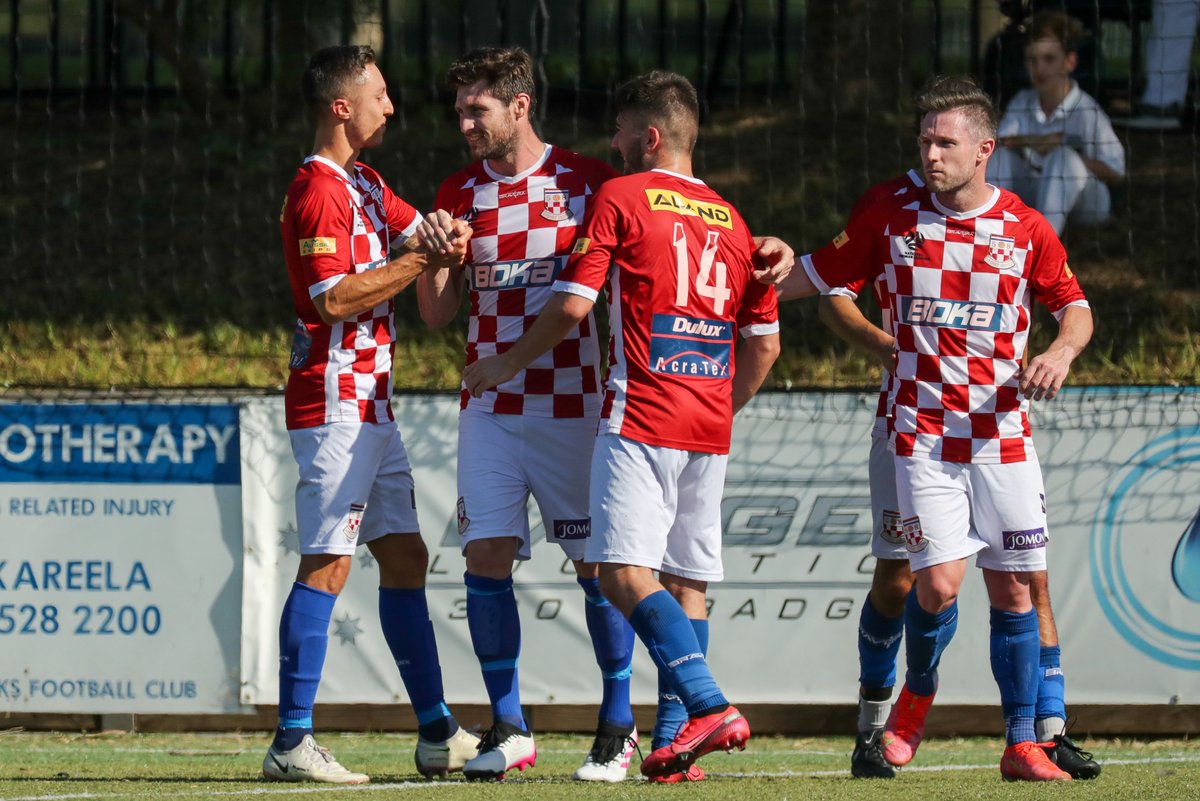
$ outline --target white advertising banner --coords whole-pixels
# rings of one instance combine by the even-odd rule
[[[239,635],[236,624],[242,589],[240,466],[237,406],[178,404],[4,404],[0,411],[0,712],[126,713],[223,712],[238,710]]]
[[[1044,471],[1050,528],[1050,577],[1071,703],[1195,703],[1200,696],[1200,574],[1200,393],[1193,389],[1070,390],[1035,411],[1035,437]],[[844,703],[853,699],[857,684],[856,627],[872,573],[867,457],[876,396],[870,393],[766,393],[738,416],[723,503],[726,580],[711,587],[711,667],[728,695],[739,703]],[[277,699],[277,627],[298,560],[293,499],[296,471],[284,429],[282,398],[247,401],[242,411],[245,590],[242,611],[242,704],[274,704]],[[456,396],[409,396],[395,399],[396,415],[415,468],[418,508],[430,553],[429,594],[449,702],[487,702],[469,638],[455,512]],[[534,557],[515,572],[523,629],[520,685],[526,703],[594,703],[599,701],[599,677],[586,631],[582,594],[560,549],[547,543],[533,505]],[[407,699],[377,621],[377,572],[365,547],[358,552],[347,588],[334,609],[321,703],[387,703]],[[963,586],[959,632],[943,659],[939,700],[950,703],[997,703],[988,657],[987,602],[974,568]],[[653,666],[640,646],[634,664],[633,702],[654,703],[657,688]],[[564,454],[564,470],[575,456]]]

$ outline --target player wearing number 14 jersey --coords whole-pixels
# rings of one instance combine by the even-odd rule
[[[623,155],[627,175],[607,182],[598,193],[570,262],[555,285],[556,293],[529,331],[506,353],[468,365],[463,377],[472,396],[504,382],[585,319],[602,289],[607,289],[610,321],[610,365],[600,428],[593,455],[590,490],[592,533],[587,545],[585,561],[599,563],[601,591],[630,621],[660,671],[660,679],[682,702],[688,717],[642,763],[643,774],[666,782],[702,776],[693,761],[712,750],[743,747],[750,730],[744,718],[725,698],[709,670],[701,643],[706,583],[722,579],[720,507],[733,413],[747,402],[761,384],[779,352],[775,289],[754,279],[755,244],[737,210],[692,174],[691,156],[698,130],[698,100],[685,77],[656,71],[629,81],[617,92],[617,129],[612,146]]]

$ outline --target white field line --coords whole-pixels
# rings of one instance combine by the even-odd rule
[[[224,790],[175,790],[172,794],[178,797],[201,796],[261,796],[314,793],[319,792],[350,792],[359,793],[392,790],[432,790],[457,786],[462,786],[462,782],[400,782],[347,786],[325,785],[281,786],[275,785],[252,788]],[[723,778],[812,778],[846,776],[848,770],[831,770],[827,771],[777,771],[711,772],[709,776]],[[125,797],[128,793],[90,793],[54,794],[6,797],[1,801],[70,801],[74,799],[103,799]],[[1101,765],[1186,764],[1200,762],[1200,755],[1127,759],[1105,759]],[[998,769],[998,763],[987,764],[935,765],[902,768],[902,772],[947,772],[992,769]],[[513,784],[567,784],[563,778],[518,778]]]

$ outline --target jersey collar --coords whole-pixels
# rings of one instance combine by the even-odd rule
[[[989,211],[996,203],[1000,196],[1000,190],[994,186],[989,185],[992,191],[990,197],[980,207],[963,212],[959,212],[948,208],[940,203],[935,193],[928,193],[932,203],[937,210],[950,219],[963,220],[977,217]]]
[[[531,166],[525,170],[512,176],[507,176],[496,172],[491,169],[486,159],[481,162],[483,169],[488,176],[497,182],[510,184],[520,182],[541,168],[546,162],[549,159],[553,146],[546,142],[544,151],[541,157]]]
[[[314,161],[318,162],[328,167],[334,171],[348,182],[352,182],[352,178],[345,170],[342,166],[327,158],[317,155],[310,155],[304,161],[305,164]]]
[[[688,176],[669,170],[661,168],[654,168],[650,171],[661,173],[675,177],[685,181],[700,185],[705,185],[705,182],[692,176]]]

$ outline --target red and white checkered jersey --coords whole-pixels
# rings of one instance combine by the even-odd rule
[[[894,179],[874,185],[863,193],[852,208],[850,215],[851,221],[864,214],[883,214],[895,204],[903,204],[912,200],[916,191],[924,186],[924,181],[915,171],[909,170],[906,174]],[[884,438],[888,436],[888,403],[894,378],[890,372],[884,371],[881,380],[881,389],[877,400],[876,417],[871,436]],[[877,307],[881,313],[881,329],[895,335],[883,273],[872,282],[872,288]],[[831,294],[840,294],[856,299],[867,282],[863,279],[854,281],[843,287],[831,287]]]
[[[389,300],[348,320],[328,324],[322,321],[312,301],[347,276],[387,265],[390,247],[398,246],[414,233],[421,217],[414,209],[391,192],[374,169],[356,162],[352,175],[328,159],[312,155],[302,164],[289,188],[281,216],[281,232],[297,319],[285,399],[287,429],[307,428],[333,422],[379,422],[393,419],[390,407],[395,332],[393,303]]]
[[[823,294],[856,281],[883,279],[899,351],[891,404],[890,437],[896,454],[964,463],[1004,463],[1025,461],[1033,451],[1025,399],[1019,391],[1019,375],[1030,326],[1032,299],[1037,299],[1060,319],[1067,306],[1088,304],[1068,264],[1063,247],[1044,218],[1011,193],[994,188],[986,204],[962,214],[943,207],[926,189],[917,189],[911,202],[896,205],[882,216],[867,213],[855,219],[831,244],[801,259],[806,271]]]
[[[483,160],[444,180],[434,205],[468,221],[473,228],[467,272],[470,296],[470,310],[466,365],[488,356],[506,352],[529,328],[553,294],[552,285],[564,267],[586,213],[600,185],[617,174],[611,165],[548,144],[541,159],[532,167],[512,177],[495,174]],[[599,347],[594,316],[589,315],[576,330],[510,380],[474,399],[463,387],[461,405],[500,414],[523,414],[561,418],[595,417],[599,411]]]
[[[732,378],[734,374],[735,328],[745,337],[778,333],[778,303],[773,287],[753,279],[755,245],[745,223],[733,207],[700,180],[658,169],[612,179],[597,194],[582,237],[555,289],[596,299],[602,286],[607,288],[610,320],[610,363],[600,430],[659,447],[728,454],[732,421]]]

